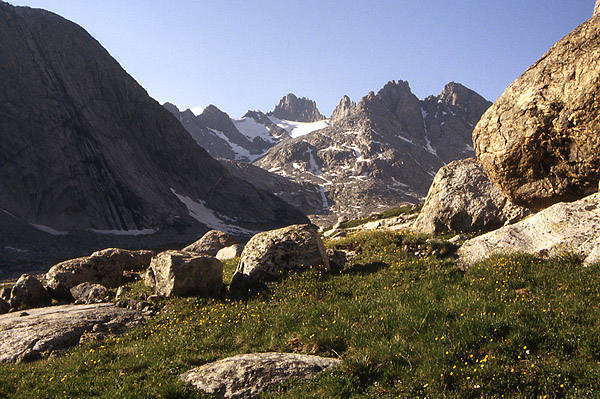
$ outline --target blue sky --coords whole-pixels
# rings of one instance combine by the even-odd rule
[[[149,93],[160,102],[170,101],[184,108],[214,104],[234,117],[240,117],[248,109],[272,110],[278,99],[289,92],[314,99],[323,113],[329,115],[345,93],[356,101],[371,91],[377,91],[389,80],[408,80],[414,93],[420,98],[439,93],[448,81],[457,81],[475,90],[492,101],[555,42],[592,15],[594,0],[344,0],[196,0],[8,0],[12,4],[48,9],[81,25],[96,38]]]

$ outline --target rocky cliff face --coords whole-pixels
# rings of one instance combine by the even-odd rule
[[[283,97],[273,111],[268,114],[268,116],[272,116],[282,120],[286,120],[302,122],[314,122],[326,119],[319,111],[316,105],[315,101],[313,101],[304,97],[298,98],[294,94],[290,93]]]
[[[216,225],[238,231],[259,230],[306,220],[301,213],[279,199],[234,177],[195,143],[173,116],[151,98],[88,33],[78,26],[52,13],[0,3],[0,160],[0,208],[11,222],[30,225],[52,237],[76,230],[107,234],[145,234],[173,231],[175,235],[205,230]],[[0,248],[10,246],[10,236],[0,238]],[[178,239],[170,234],[168,240]]]
[[[417,202],[426,194],[437,170],[444,164],[453,160],[474,156],[471,133],[480,116],[492,104],[476,93],[457,83],[449,83],[439,96],[431,96],[421,101],[412,93],[407,82],[390,82],[376,94],[371,92],[357,103],[352,102],[347,96],[343,97],[325,128],[282,142],[268,150],[264,157],[256,161],[256,165],[273,172],[300,182],[310,182],[321,187],[323,198],[323,206],[333,213],[354,215],[369,213],[386,206],[402,202]]]
[[[221,159],[220,161],[232,175],[250,183],[259,189],[272,193],[286,202],[292,205],[307,215],[315,215],[327,213],[328,209],[323,209],[322,194],[319,186],[308,182],[297,182],[288,178],[272,173],[266,170],[248,163],[244,162]]]

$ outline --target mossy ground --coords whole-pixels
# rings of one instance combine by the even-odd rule
[[[34,398],[83,397],[120,398],[200,398],[205,396],[179,383],[178,375],[190,368],[235,354],[265,351],[291,351],[343,358],[343,365],[310,381],[292,381],[262,394],[267,398],[515,398],[579,398],[600,396],[600,266],[584,268],[578,258],[567,255],[544,260],[522,255],[494,257],[463,271],[452,260],[415,256],[405,249],[423,242],[423,238],[392,233],[366,233],[335,242],[336,247],[354,249],[360,254],[342,271],[328,275],[315,268],[269,284],[266,291],[245,299],[175,299],[163,301],[161,311],[146,325],[118,337],[84,343],[64,356],[27,364],[0,365],[0,397]],[[227,262],[225,275],[230,277],[236,262]]]

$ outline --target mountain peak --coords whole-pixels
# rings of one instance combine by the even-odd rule
[[[316,102],[304,97],[299,98],[292,93],[289,93],[281,99],[278,104],[272,112],[268,113],[269,116],[273,116],[280,119],[303,122],[313,122],[326,119],[319,111],[316,105]]]
[[[333,113],[331,118],[332,122],[340,120],[346,118],[352,114],[356,108],[356,104],[346,95],[344,95],[335,109]]]

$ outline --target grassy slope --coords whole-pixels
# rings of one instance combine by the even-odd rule
[[[322,275],[317,269],[287,277],[269,286],[269,291],[246,301],[193,299],[176,299],[165,301],[163,310],[147,325],[115,338],[100,342],[88,342],[70,351],[67,356],[22,365],[0,365],[0,397],[41,398],[69,397],[138,398],[193,398],[205,397],[177,382],[178,374],[198,365],[235,354],[260,351],[296,351],[344,358],[344,365],[309,382],[295,381],[275,388],[262,396],[270,398],[428,397],[432,398],[511,397],[597,397],[600,386],[600,267],[583,268],[575,257],[565,256],[543,261],[527,256],[497,257],[476,265],[464,274],[452,261],[414,257],[405,252],[405,242],[419,242],[419,238],[389,233],[369,233],[338,241],[336,245],[359,249],[361,255],[343,271],[334,275]],[[235,266],[230,262],[226,266],[228,277]]]

